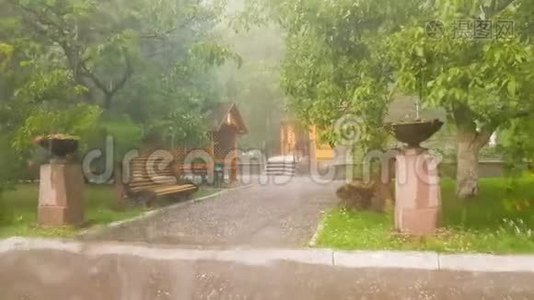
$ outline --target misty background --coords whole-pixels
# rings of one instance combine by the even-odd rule
[[[284,94],[280,84],[280,63],[284,55],[284,43],[282,31],[278,29],[272,24],[261,27],[257,26],[245,31],[235,19],[243,9],[242,0],[231,0],[228,4],[227,12],[228,16],[227,21],[222,24],[222,35],[231,48],[241,57],[242,61],[240,67],[232,62],[228,62],[218,70],[217,77],[222,93],[222,101],[236,102],[249,129],[249,134],[243,137],[240,142],[242,150],[260,149],[269,156],[278,154],[280,146],[280,126],[286,115],[285,110]]]

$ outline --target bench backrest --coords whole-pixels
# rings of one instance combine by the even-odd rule
[[[130,175],[129,182],[127,185],[130,191],[134,192],[138,192],[149,189],[154,187],[177,184],[177,179],[175,175],[173,162],[165,165],[160,159],[155,159],[147,157],[137,157],[130,162]]]

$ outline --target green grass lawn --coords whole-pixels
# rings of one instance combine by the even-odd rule
[[[393,232],[393,216],[389,214],[381,214],[366,212],[350,212],[339,209],[334,210],[328,213],[324,221],[324,227],[317,240],[317,246],[348,250],[428,250],[442,252],[522,253],[534,253],[534,176],[529,176],[516,180],[512,186],[509,180],[503,179],[483,179],[480,183],[481,189],[480,194],[476,199],[468,200],[462,200],[455,197],[453,181],[444,181],[442,185],[443,229],[432,237],[418,238],[399,235]]]
[[[2,197],[3,207],[7,207],[13,218],[7,225],[0,226],[0,238],[15,236],[42,237],[72,237],[79,233],[83,229],[66,227],[64,228],[42,228],[37,226],[38,184],[28,184],[26,185],[17,185],[15,189],[6,191]],[[95,226],[108,224],[114,222],[131,218],[138,216],[147,211],[146,209],[134,208],[123,210],[114,209],[116,201],[114,190],[112,186],[96,186],[87,186],[85,192],[85,218],[89,226]],[[200,198],[215,193],[220,190],[212,188],[201,188],[198,192],[194,194],[194,198]],[[174,202],[159,200],[158,205],[172,204]]]

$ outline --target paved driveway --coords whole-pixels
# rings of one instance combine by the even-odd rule
[[[335,190],[342,182],[337,182],[326,184],[314,183],[311,179],[296,177],[285,183],[254,184],[249,187],[228,192],[205,201],[194,203],[189,203],[169,209],[149,218],[124,225],[91,237],[89,239],[143,242],[199,247],[251,246],[274,247],[301,247],[306,245],[313,235],[324,211],[336,206]],[[281,182],[288,181],[283,178],[277,178]]]

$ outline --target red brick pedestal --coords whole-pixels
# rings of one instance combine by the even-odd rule
[[[399,232],[417,235],[425,235],[432,234],[439,227],[441,208],[441,202],[440,181],[438,173],[438,162],[436,158],[429,154],[426,149],[418,148],[405,149],[397,156],[396,169],[396,194],[395,217],[395,227]]]
[[[84,203],[83,198],[84,182],[82,172],[80,165],[64,163],[53,163],[41,166],[40,173],[39,208],[38,209],[38,221],[41,226],[48,226],[81,225],[84,221]]]

